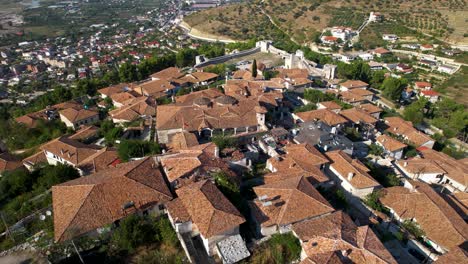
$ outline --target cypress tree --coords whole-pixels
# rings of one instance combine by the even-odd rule
[[[252,65],[251,72],[252,70],[252,75],[255,79],[257,76],[257,64],[256,59],[254,59]]]

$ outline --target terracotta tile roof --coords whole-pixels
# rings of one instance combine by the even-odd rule
[[[180,178],[185,177],[190,175],[198,168],[202,165],[202,164],[198,157],[202,153],[197,152],[193,153],[179,153],[175,155],[161,156],[161,164],[164,169],[169,182],[173,182]]]
[[[180,132],[170,136],[168,146],[169,146],[170,150],[175,151],[183,149],[186,149],[194,146],[199,145],[199,143],[195,134],[187,132]]]
[[[40,151],[24,159],[23,160],[23,164],[29,166],[34,166],[39,164],[42,163],[46,164],[48,162],[45,154],[44,151],[40,150]]]
[[[70,139],[64,136],[57,139],[53,140],[46,144],[41,147],[42,150],[52,153],[57,156],[67,161],[76,166],[77,166],[81,163],[87,159],[100,151],[99,147],[87,145],[75,140]]]
[[[455,193],[444,196],[445,197],[447,201],[462,218],[467,219],[468,217],[468,193],[462,192],[457,192],[459,193]]]
[[[230,169],[228,164],[217,156],[217,146],[213,143],[207,143],[205,144],[192,146],[186,149],[182,149],[177,153],[168,155],[160,156],[159,159],[169,181],[171,182],[194,175],[200,176],[205,175],[211,172],[223,171],[232,176],[234,181],[238,182],[233,171]]]
[[[308,73],[307,69],[301,69],[297,68],[293,69],[287,69],[281,68],[283,69],[278,69],[279,75],[276,77],[285,79],[288,78],[293,80],[296,79],[308,79],[309,75],[309,71]]]
[[[170,67],[155,73],[150,76],[151,77],[156,79],[169,81],[183,77],[184,75],[180,70],[179,68],[174,67]]]
[[[375,49],[374,48],[373,52],[379,54],[386,54],[391,53],[390,51],[384,48],[380,47]]]
[[[214,73],[206,72],[194,72],[188,75],[188,76],[193,78],[195,80],[192,82],[196,83],[203,82],[207,81],[212,80],[218,77],[218,75]]]
[[[181,200],[182,199],[176,198],[166,204],[166,207],[170,215],[175,223],[183,223],[187,222],[191,220],[191,217]]]
[[[325,263],[321,261],[326,261],[336,253],[340,253],[346,250],[346,255],[340,254],[338,259],[346,263],[384,263],[397,263],[383,245],[372,230],[367,226],[358,227],[349,216],[341,211],[337,211],[325,216],[293,224],[293,231],[303,243],[303,248],[308,257],[316,263]]]
[[[176,102],[177,104],[190,106],[193,105],[195,99],[199,98],[200,97],[205,97],[210,99],[214,99],[216,98],[224,95],[222,92],[215,88],[211,88],[209,89],[203,90],[195,92],[190,93],[190,94],[179,96],[176,97]]]
[[[344,180],[348,182],[354,187],[360,189],[365,188],[376,187],[381,185],[371,177],[368,173],[370,171],[366,166],[356,159],[352,159],[349,155],[339,149],[338,151],[332,151],[325,153],[332,162],[330,166],[335,170],[342,176]],[[350,181],[348,177],[351,172],[354,175]]]
[[[438,257],[438,259],[434,262],[432,263],[437,264],[447,264],[462,263],[466,263],[466,262],[468,258],[468,247],[467,242],[464,243],[454,248],[447,253],[443,255]]]
[[[429,185],[420,182],[412,181],[408,181],[415,188],[412,190],[399,186],[384,189],[384,194],[380,199],[385,206],[391,208],[401,219],[414,219],[425,233],[428,238],[445,248],[449,250],[464,242],[468,237],[468,230],[465,221],[457,214],[455,210],[448,205]]]
[[[227,231],[235,228],[246,221],[234,206],[221,192],[212,182],[206,180],[191,184],[176,190],[177,194],[182,203],[185,207],[193,223],[204,237],[207,238],[222,234]]]
[[[350,91],[339,92],[339,96],[342,101],[349,103],[355,103],[362,102],[367,100],[366,98],[360,95],[353,93]]]
[[[70,139],[79,140],[84,140],[88,139],[97,135],[98,133],[99,128],[95,126],[83,126],[74,134],[69,137]]]
[[[261,75],[256,75],[258,76],[254,78],[249,70],[238,70],[234,72],[232,76],[233,79],[253,80],[259,80],[263,78]]]
[[[343,116],[354,123],[359,124],[365,123],[368,124],[374,124],[378,121],[373,116],[366,112],[357,108],[352,108],[350,109],[343,110],[339,113]]]
[[[47,118],[48,117],[44,117],[44,118],[39,115],[34,115],[34,113],[32,114],[27,114],[16,118],[15,120],[17,123],[24,124],[26,127],[31,128],[35,128],[37,125],[39,120],[46,120]]]
[[[340,84],[340,86],[345,87],[349,89],[362,88],[366,88],[369,84],[366,83],[362,81],[358,80],[349,80]]]
[[[8,153],[4,152],[5,153],[0,153],[0,173],[2,173],[6,171],[11,171],[21,167],[23,165],[22,160]]]
[[[434,163],[429,160],[414,158],[416,159],[406,160],[401,160],[396,162],[401,168],[409,172],[409,173],[420,174],[442,174],[447,173],[441,167]]]
[[[326,41],[330,41],[334,42],[338,40],[338,38],[333,36],[324,36],[324,40]]]
[[[404,148],[408,146],[407,145],[402,143],[399,141],[387,135],[382,135],[376,138],[377,143],[378,142],[387,150],[393,152]]]
[[[139,96],[140,95],[133,91],[129,92],[117,93],[110,96],[110,97],[112,100],[112,101],[120,104],[124,104],[127,101],[135,98]]]
[[[328,181],[330,179],[320,170],[320,166],[329,162],[329,160],[313,146],[306,144],[292,144],[285,147],[286,154],[276,158],[271,158],[267,161],[280,173],[269,175],[270,183],[272,179],[283,179],[295,176],[305,176],[312,184],[316,184]]]
[[[361,109],[366,112],[370,114],[377,113],[379,113],[383,111],[380,107],[376,106],[375,105],[370,103],[365,103],[367,104],[362,104],[357,107],[360,109]]]
[[[257,113],[259,102],[255,100],[245,99],[234,105],[219,105],[215,104],[211,106],[205,107],[194,105],[195,106],[172,105],[162,105],[157,107],[157,114],[156,129],[161,130],[178,129],[182,128],[188,131],[199,131],[206,128],[215,129],[258,126]]]
[[[303,260],[300,264],[350,264],[349,260],[344,259],[341,257],[339,252],[335,251],[334,252],[330,251],[325,253],[315,254],[311,257],[308,257]]]
[[[139,97],[134,99],[126,101],[124,106],[114,110],[110,111],[109,114],[113,119],[122,120],[129,122],[133,121],[143,116],[149,117],[151,116],[155,116],[156,112],[156,104],[155,100],[149,97]]]
[[[441,94],[433,90],[424,90],[420,92],[422,93],[421,94],[425,96],[431,96],[429,97],[438,96]]]
[[[367,96],[373,95],[375,94],[371,91],[366,89],[356,88],[358,89],[354,89],[350,91],[350,93],[356,95],[364,97]]]
[[[329,160],[317,149],[313,146],[306,143],[302,144],[292,144],[285,146],[285,150],[288,156],[292,158],[298,162],[311,164],[315,166],[324,164],[329,163]]]
[[[447,177],[465,186],[468,186],[468,165],[459,160],[455,160],[455,159],[442,152],[439,152],[429,148],[426,148],[419,151],[425,159],[430,161],[436,164],[444,170],[446,171],[446,177]]]
[[[286,225],[298,222],[307,219],[320,216],[334,211],[334,209],[304,177],[298,177],[290,178],[259,186],[253,188],[258,197],[267,197],[261,201],[257,199],[251,202],[254,216],[261,225],[266,227],[276,225]],[[266,205],[269,201],[272,205]]]
[[[47,108],[40,110],[36,112],[30,113],[20,117],[16,118],[16,122],[21,123],[25,125],[29,128],[33,128],[37,126],[38,122],[42,120],[47,122],[48,118],[48,115],[47,117],[46,111],[50,110],[53,111],[58,111],[70,108],[72,108],[78,111],[78,110],[83,109],[83,105],[79,103],[74,101],[66,101],[68,102],[60,103],[55,105],[49,106]]]
[[[400,135],[407,139],[410,142],[418,147],[430,141],[435,141],[427,135],[419,131],[414,128],[411,122],[406,121],[399,117],[388,117],[384,119],[385,123],[388,127],[386,130],[388,132],[396,135]]]
[[[174,86],[169,82],[165,80],[153,80],[151,81],[145,82],[140,84],[134,88],[135,89],[133,90],[142,95],[151,96],[157,98],[163,97],[166,96],[167,91],[175,89],[175,86]]]
[[[100,89],[97,92],[104,95],[109,96],[119,93],[123,93],[124,92],[128,89],[131,89],[133,85],[128,83],[122,83],[115,85]]]
[[[327,109],[334,110],[340,110],[343,108],[340,105],[333,101],[326,101],[324,102],[319,102],[318,104],[322,105],[323,106]]]
[[[50,107],[51,109],[55,109],[60,110],[71,108],[76,109],[76,110],[83,109],[83,105],[80,103],[72,100],[70,101],[69,101],[57,104]]]
[[[87,173],[94,173],[99,171],[104,170],[121,162],[118,156],[118,152],[114,149],[105,147],[105,148],[101,149],[96,153],[90,156],[81,162],[78,166],[81,170]]]
[[[162,175],[151,157],[140,160],[122,164],[116,168],[112,168],[58,185],[52,187],[52,194],[54,217],[54,231],[55,241],[64,241],[112,223],[140,209],[145,209],[156,204],[168,202],[172,199],[172,195]]]
[[[416,87],[420,88],[420,89],[428,87],[431,88],[432,86],[432,84],[428,82],[415,82]]]
[[[244,97],[259,96],[263,94],[271,94],[271,92],[267,92],[265,91],[267,88],[284,90],[287,87],[283,84],[284,80],[279,78],[279,81],[275,81],[275,79],[273,79],[269,81],[259,81],[237,80],[228,80],[224,87],[225,94],[231,96],[238,98],[240,97]]]
[[[332,111],[327,109],[320,109],[316,110],[298,113],[296,115],[304,122],[312,121],[315,120],[319,120],[325,123],[330,126],[335,126],[337,125],[346,123],[347,121],[346,119]]]
[[[67,119],[68,120],[73,123],[88,119],[92,117],[98,116],[100,114],[96,111],[95,111],[84,109],[77,110],[73,108],[68,108],[63,110],[59,111],[60,115]]]

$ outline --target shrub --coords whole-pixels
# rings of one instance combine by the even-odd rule
[[[161,149],[160,145],[156,142],[143,141],[137,140],[123,140],[119,145],[117,149],[119,158],[124,161],[127,161],[133,158],[141,157],[145,157],[146,155],[161,154]]]
[[[251,258],[250,263],[254,264],[267,263],[273,263],[277,264],[290,263],[300,258],[301,246],[299,240],[291,233],[287,233],[285,234],[275,234],[256,251],[255,251]]]
[[[382,195],[381,191],[374,191],[366,196],[364,200],[364,203],[373,209],[386,214],[389,214],[389,210],[383,206],[379,200]]]
[[[404,228],[406,230],[411,234],[417,238],[420,238],[424,236],[425,234],[425,232],[421,229],[417,223],[409,220],[405,220],[402,224],[402,225]]]
[[[237,145],[237,139],[232,137],[228,137],[220,135],[218,136],[214,136],[212,137],[212,141],[219,149],[219,151],[221,151],[227,148],[236,147]]]
[[[384,149],[380,146],[374,143],[373,143],[369,145],[369,154],[377,156],[381,156],[384,152]]]

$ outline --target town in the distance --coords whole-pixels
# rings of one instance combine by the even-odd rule
[[[467,6],[465,1],[388,1],[260,0],[26,0],[22,1],[0,0],[0,263],[103,263],[286,264],[366,263],[443,264],[468,263],[468,110],[468,55]]]

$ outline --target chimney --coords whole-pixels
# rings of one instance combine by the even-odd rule
[[[348,175],[348,181],[351,181],[353,179],[354,175],[354,173],[353,172],[349,172]]]
[[[406,160],[403,165],[405,167],[407,167],[408,163]]]

